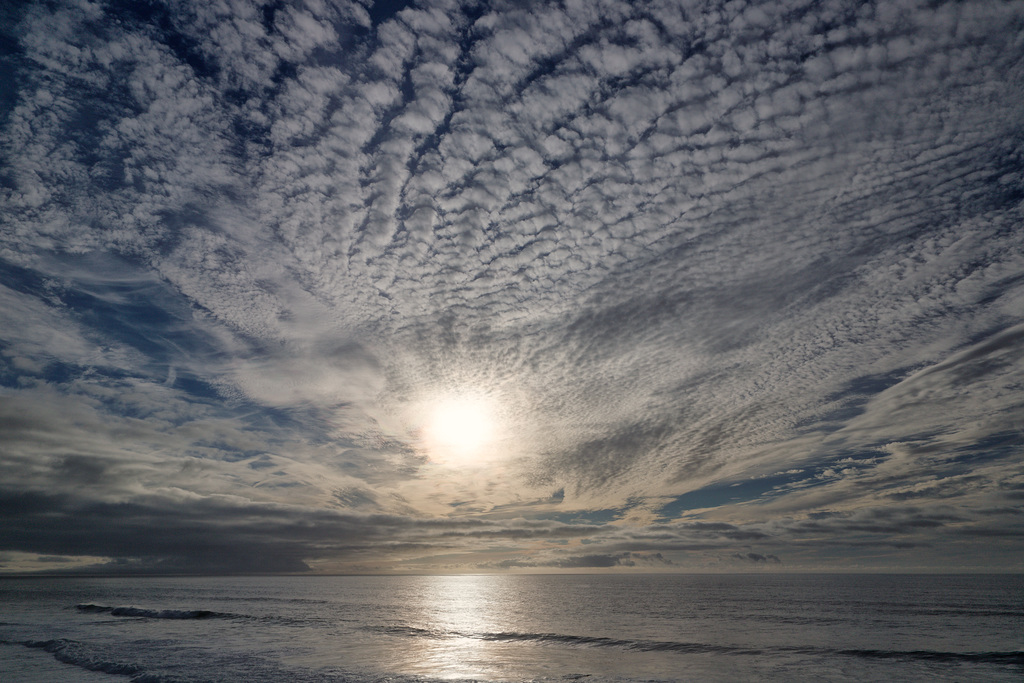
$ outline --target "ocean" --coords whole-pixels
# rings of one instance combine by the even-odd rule
[[[589,683],[648,681],[1024,681],[1024,577],[1003,575],[545,575],[0,579],[0,682],[276,682],[583,681]]]

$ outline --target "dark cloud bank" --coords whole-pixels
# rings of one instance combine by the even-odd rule
[[[1023,570],[1024,431],[1024,7],[1010,2],[551,2],[60,1],[5,4],[0,18],[0,572],[182,573],[404,571]],[[486,406],[494,425],[487,442],[459,460],[431,440],[430,411],[455,396]]]

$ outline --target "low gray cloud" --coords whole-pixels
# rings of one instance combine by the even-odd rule
[[[781,560],[776,556],[771,554],[765,555],[753,552],[749,552],[745,554],[734,554],[733,558],[743,561],[750,562],[754,564],[765,564],[770,563],[777,564],[781,564]]]
[[[132,501],[98,502],[83,496],[20,492],[0,489],[0,515],[7,549],[44,556],[61,547],[67,555],[118,558],[111,562],[77,569],[89,572],[125,571],[149,573],[305,572],[311,569],[306,561],[344,570],[355,570],[382,552],[399,557],[511,541],[527,542],[539,539],[577,538],[598,532],[598,526],[515,519],[497,523],[468,518],[428,519],[264,503],[228,496],[200,497],[179,492]]]
[[[499,562],[480,565],[481,568],[488,569],[545,568],[576,569],[624,567],[632,568],[641,567],[664,567],[672,565],[672,561],[664,557],[661,553],[633,552],[622,552],[615,554],[604,554],[570,555],[553,559],[541,560],[519,559],[515,558],[503,560]]]

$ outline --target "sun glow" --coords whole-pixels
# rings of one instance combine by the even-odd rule
[[[467,395],[442,399],[428,409],[427,418],[423,432],[424,443],[433,461],[464,464],[486,458],[498,435],[496,412],[492,401],[484,397]]]

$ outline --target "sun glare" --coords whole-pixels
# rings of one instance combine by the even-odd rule
[[[484,458],[488,447],[495,440],[497,432],[493,405],[485,398],[468,396],[444,398],[430,409],[423,433],[425,445],[435,461],[448,462],[467,462]]]

